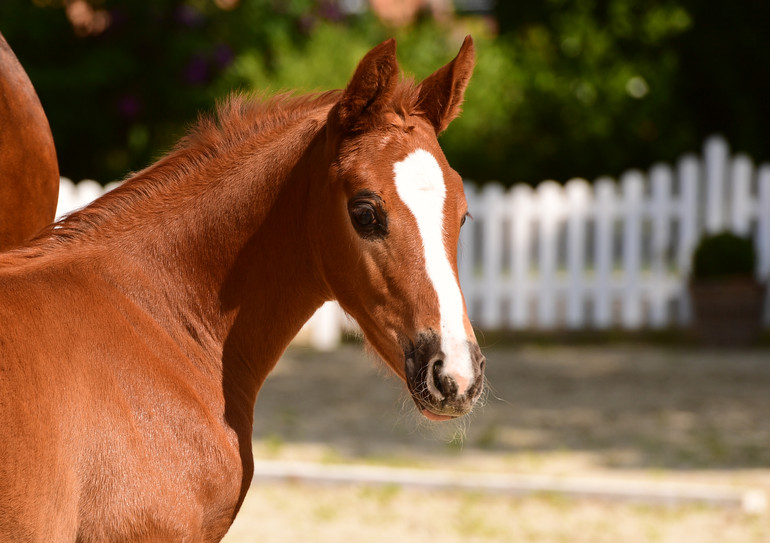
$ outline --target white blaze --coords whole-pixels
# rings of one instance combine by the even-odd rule
[[[427,274],[437,294],[440,314],[441,349],[445,356],[444,370],[456,380],[458,387],[458,394],[462,394],[471,383],[473,376],[472,363],[465,330],[462,295],[444,244],[443,225],[444,215],[443,211],[446,192],[446,186],[440,166],[432,154],[422,149],[417,149],[400,162],[394,164],[395,184],[399,196],[415,218],[422,241]]]

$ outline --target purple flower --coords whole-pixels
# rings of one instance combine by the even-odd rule
[[[187,4],[183,4],[176,7],[174,14],[174,18],[178,24],[188,27],[197,27],[202,25],[204,21],[204,16],[198,9],[193,6]]]
[[[299,18],[298,23],[299,30],[305,34],[309,34],[311,30],[312,30],[316,23],[316,17],[312,15],[308,14],[304,14]]]
[[[109,10],[110,24],[108,30],[113,31],[117,28],[121,28],[125,26],[129,21],[129,17],[124,8],[117,7]]]
[[[333,2],[322,2],[319,8],[319,13],[321,17],[330,21],[335,22],[339,22],[344,18],[344,14],[337,4]]]
[[[117,109],[120,115],[127,119],[132,119],[138,116],[143,108],[141,101],[137,96],[129,94],[120,97],[117,102]]]
[[[184,78],[188,83],[195,84],[201,84],[207,81],[209,73],[208,61],[202,55],[194,55],[187,65],[184,71]]]
[[[215,47],[213,55],[213,60],[220,70],[227,68],[233,61],[235,56],[233,51],[228,45],[224,44],[220,44]]]

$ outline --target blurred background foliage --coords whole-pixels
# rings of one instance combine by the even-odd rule
[[[63,175],[109,182],[145,166],[168,149],[197,115],[234,90],[269,92],[292,89],[305,91],[344,87],[362,54],[388,36],[397,37],[401,67],[421,79],[453,57],[466,33],[472,33],[477,45],[478,66],[467,93],[463,116],[440,138],[451,163],[466,179],[536,183],[548,177],[563,182],[575,175],[592,179],[699,150],[706,135],[722,132],[735,148],[762,160],[770,159],[770,1],[763,0],[516,0],[437,1],[331,0],[1,0],[0,28],[32,79],[51,123]],[[394,6],[409,4],[415,9],[407,14],[393,15]]]

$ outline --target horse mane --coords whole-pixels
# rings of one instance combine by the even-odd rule
[[[235,93],[219,103],[214,114],[201,114],[188,132],[175,147],[174,151],[196,151],[205,155],[218,155],[256,137],[268,137],[272,132],[293,122],[304,118],[311,112],[319,108],[332,105],[339,99],[340,90],[296,96],[290,92],[265,98],[259,97],[251,97],[242,93]]]
[[[306,118],[320,109],[327,111],[341,98],[341,89],[300,95],[288,92],[268,97],[234,93],[218,104],[213,113],[202,113],[170,152],[152,165],[138,172],[129,174],[122,184],[84,208],[73,212],[47,227],[24,247],[9,251],[6,255],[15,255],[25,259],[43,256],[56,247],[73,241],[86,239],[109,219],[135,209],[137,205],[168,193],[169,187],[177,186],[180,182],[212,161],[248,143],[255,146],[268,142],[279,131]],[[406,78],[398,84],[391,101],[392,110],[403,118],[420,113],[416,109],[418,89],[412,78]]]

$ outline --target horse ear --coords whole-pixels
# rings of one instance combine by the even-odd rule
[[[339,128],[344,132],[348,132],[359,126],[362,120],[375,118],[389,101],[392,96],[398,80],[398,66],[396,58],[396,41],[392,38],[371,49],[359,63],[353,76],[339,101],[329,113],[329,123]]]
[[[420,112],[431,122],[437,134],[443,132],[447,127],[460,113],[465,91],[472,73],[475,61],[475,55],[473,41],[469,34],[465,39],[457,56],[452,61],[429,76],[420,85],[418,91],[419,95],[417,105]]]

